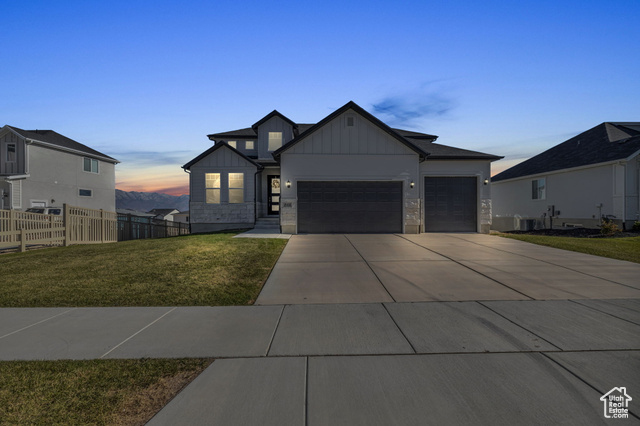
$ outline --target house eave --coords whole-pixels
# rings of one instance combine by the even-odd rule
[[[516,181],[521,180],[534,179],[554,174],[566,173],[600,167],[624,163],[631,159],[636,155],[640,155],[640,150],[633,155],[624,160],[623,158],[609,161],[574,167],[572,168],[558,169],[550,171],[527,175],[496,181],[492,180],[492,184],[498,184]]]
[[[57,145],[29,138],[24,138],[27,144],[33,144],[43,146],[52,149],[56,150],[70,153],[85,157],[97,159],[114,164],[118,164],[121,162],[113,158],[102,156],[82,151],[64,147]]]

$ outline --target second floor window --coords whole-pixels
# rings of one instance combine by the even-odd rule
[[[9,162],[16,162],[16,144],[8,144],[6,147],[6,161]]]
[[[269,132],[268,135],[268,150],[270,151],[274,151],[278,149],[282,146],[282,132]]]
[[[237,145],[236,141],[228,141],[228,145],[234,148],[235,149],[237,149]]]
[[[245,149],[248,150],[253,150],[255,149],[254,145],[254,141],[245,141]]]
[[[84,160],[83,170],[86,172],[97,173],[99,172],[98,164],[98,160],[85,157]]]

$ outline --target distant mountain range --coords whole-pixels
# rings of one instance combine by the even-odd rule
[[[155,193],[139,192],[133,191],[129,192],[116,189],[116,209],[128,209],[146,212],[155,208],[172,208],[181,211],[185,211],[189,210],[189,195],[174,196],[161,193]]]

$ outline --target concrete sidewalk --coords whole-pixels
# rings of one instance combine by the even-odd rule
[[[52,308],[0,309],[0,360],[172,357],[214,357],[218,359],[153,419],[152,424],[423,424],[570,423],[591,424],[603,421],[601,396],[613,387],[626,386],[630,393],[640,387],[640,299],[608,300],[449,302],[251,306],[245,307],[92,308]]]

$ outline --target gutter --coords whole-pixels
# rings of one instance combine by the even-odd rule
[[[44,146],[49,148],[84,156],[87,157],[91,157],[97,159],[114,164],[118,164],[121,162],[113,158],[107,157],[86,152],[65,147],[58,145],[40,141],[28,138],[24,138],[27,145],[33,144],[40,145]]]

